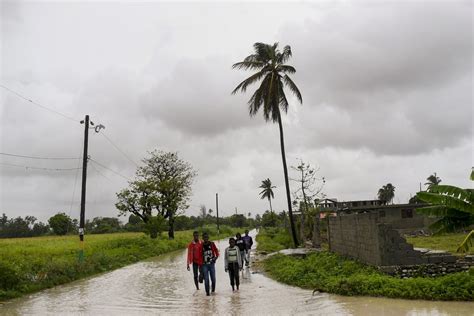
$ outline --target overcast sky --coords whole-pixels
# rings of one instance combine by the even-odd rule
[[[255,42],[290,44],[294,55],[289,62],[298,70],[293,78],[303,94],[303,106],[290,97],[290,109],[284,123],[288,165],[296,165],[298,157],[320,168],[319,175],[326,178],[325,195],[342,200],[375,198],[379,187],[390,182],[396,187],[395,202],[404,204],[433,171],[446,183],[467,187],[472,185],[468,179],[473,160],[473,9],[470,1],[340,1],[260,3],[238,2],[146,3],[122,2],[41,2],[1,1],[1,84],[39,103],[75,119],[70,120],[34,105],[0,87],[1,125],[1,152],[32,156],[55,157],[78,157],[82,154],[83,126],[78,123],[87,113],[95,123],[106,125],[105,135],[127,155],[121,154],[103,135],[91,133],[89,153],[91,158],[126,177],[133,178],[137,163],[152,149],[176,151],[198,171],[188,215],[197,214],[201,204],[214,209],[215,192],[219,192],[221,214],[231,215],[236,207],[239,213],[261,213],[268,208],[268,201],[260,199],[258,187],[263,179],[270,178],[277,187],[273,204],[276,211],[287,209],[277,124],[263,122],[262,114],[249,118],[246,103],[251,94],[231,96],[230,91],[251,73],[232,70],[231,65],[249,55]],[[80,171],[76,179],[76,171],[32,170],[5,164],[50,168],[78,168],[78,160],[37,160],[0,156],[0,211],[10,217],[32,215],[44,221],[59,210],[78,218],[80,193]],[[115,193],[127,186],[127,180],[97,164],[89,163],[86,217],[117,216]]]

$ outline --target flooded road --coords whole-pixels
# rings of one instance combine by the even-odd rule
[[[240,292],[231,292],[228,276],[224,271],[223,258],[219,258],[216,265],[217,285],[215,294],[207,298],[203,289],[195,291],[191,273],[186,270],[185,251],[179,251],[135,264],[91,278],[78,281],[13,300],[0,307],[0,315],[63,315],[68,314],[91,315],[154,315],[158,314],[187,315],[474,315],[474,303],[466,302],[437,302],[400,300],[360,297],[347,297],[325,294],[317,294],[313,296],[312,292],[280,284],[260,274],[253,274],[251,269],[244,269]],[[222,254],[228,243],[223,241],[216,244]]]

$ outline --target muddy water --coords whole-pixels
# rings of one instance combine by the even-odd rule
[[[474,315],[474,303],[462,302],[437,302],[398,300],[361,297],[347,297],[325,294],[317,294],[313,296],[311,291],[303,290],[277,283],[261,274],[254,274],[251,269],[246,269],[241,277],[241,287],[239,292],[233,293],[230,287],[228,277],[224,270],[222,258],[218,260],[216,268],[217,284],[215,296],[206,297],[203,289],[195,291],[191,273],[185,269],[185,251],[179,251],[135,264],[93,278],[82,280],[7,302],[0,309],[0,315],[60,315],[69,314],[92,315],[145,315],[149,314],[206,315],[422,315]],[[218,246],[221,251],[225,249],[227,242],[219,242]]]

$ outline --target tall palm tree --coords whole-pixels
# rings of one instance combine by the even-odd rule
[[[442,180],[438,177],[437,176],[436,171],[435,173],[431,175],[426,179],[428,181],[425,184],[428,188],[429,191],[433,185],[439,185]]]
[[[268,178],[264,180],[263,179],[262,183],[259,188],[264,189],[259,193],[262,199],[263,199],[267,198],[269,202],[270,206],[270,211],[273,213],[271,201],[274,197],[274,193],[272,189],[277,187],[275,186],[273,186],[270,179]]]
[[[296,248],[298,243],[295,226],[293,218],[287,166],[285,153],[283,129],[281,116],[281,112],[287,113],[289,104],[284,91],[285,86],[296,96],[300,103],[302,103],[302,97],[299,90],[288,74],[294,74],[296,71],[294,67],[285,64],[292,55],[290,46],[285,46],[281,52],[278,48],[278,43],[271,45],[263,43],[254,43],[254,54],[247,56],[244,60],[233,65],[233,69],[239,69],[256,71],[255,73],[240,83],[231,93],[235,94],[240,90],[243,94],[249,85],[261,81],[259,88],[253,94],[248,103],[250,116],[255,116],[263,105],[264,120],[279,124],[281,153],[284,173],[287,199],[289,217],[293,241]]]

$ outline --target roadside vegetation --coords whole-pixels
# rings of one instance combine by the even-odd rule
[[[290,236],[287,232],[286,234],[283,229],[274,227],[267,228],[261,229],[259,233],[256,238],[257,244],[257,250],[260,252],[264,252],[269,253],[274,252],[292,247],[293,244]]]
[[[0,301],[20,296],[24,294],[66,283],[95,274],[116,269],[147,258],[156,256],[176,250],[184,249],[192,237],[192,230],[176,232],[175,237],[172,241],[166,236],[159,236],[155,239],[151,239],[143,233],[123,233],[92,235],[87,235],[85,241],[85,260],[81,263],[78,259],[79,242],[77,236],[52,236],[28,238],[0,239]],[[223,238],[234,234],[238,231],[242,232],[243,227],[239,229],[221,225],[219,238]],[[214,224],[212,227],[204,226],[198,230],[210,233],[212,239],[218,238],[216,229]]]
[[[435,278],[420,278],[401,279],[381,273],[377,269],[337,255],[326,251],[309,254],[305,259],[278,254],[271,256],[263,261],[263,266],[267,274],[276,280],[287,284],[318,291],[350,296],[379,296],[393,298],[436,300],[449,300],[470,301],[474,300],[474,269],[470,269],[469,273],[461,272]],[[287,240],[291,241],[289,233],[284,229],[261,229],[257,238],[257,250],[262,251],[273,251],[288,248]]]

